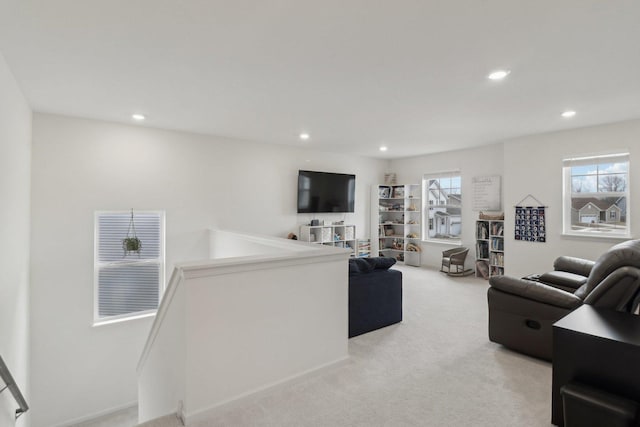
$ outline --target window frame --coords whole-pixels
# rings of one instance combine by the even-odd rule
[[[631,205],[630,200],[631,194],[631,159],[628,149],[619,151],[566,158],[562,160],[562,177],[563,181],[562,204],[562,235],[572,237],[602,239],[615,239],[626,240],[632,237],[631,224]],[[583,193],[595,197],[625,197],[625,229],[620,232],[611,232],[599,231],[597,227],[592,231],[577,231],[572,229],[572,221],[573,179],[571,168],[575,166],[596,166],[611,163],[621,163],[626,162],[626,183],[624,191],[600,191],[600,175],[613,175],[617,173],[600,174],[598,170],[595,175],[595,191]],[[612,211],[604,210],[604,217],[610,219],[622,217],[616,210],[615,216],[610,216]]]
[[[463,203],[462,199],[463,195],[462,187],[463,179],[463,173],[459,170],[449,170],[440,172],[423,174],[422,181],[422,241],[426,243],[440,243],[459,247],[462,243],[463,209]],[[435,206],[441,206],[446,208],[448,206],[455,207],[460,209],[460,232],[457,238],[438,238],[429,236],[429,224],[436,224],[436,218],[430,218],[429,213],[429,209]],[[444,178],[459,178],[460,182],[460,205],[453,205],[449,204],[443,205],[433,205],[429,204],[429,181],[435,179],[442,179]]]
[[[99,262],[99,246],[100,242],[99,227],[99,219],[101,215],[111,214],[116,215],[126,214],[131,216],[131,211],[117,210],[102,210],[94,212],[94,269],[93,292],[93,327],[156,316],[163,295],[166,287],[165,278],[166,254],[166,216],[164,211],[156,210],[145,210],[135,211],[134,214],[149,214],[158,215],[160,220],[160,234],[159,238],[160,244],[160,256],[156,259],[133,260],[127,262],[117,263],[124,266],[129,265],[159,264],[158,305],[155,309],[151,309],[117,315],[102,317],[99,316],[99,275],[101,270],[105,265],[114,264],[113,262]]]

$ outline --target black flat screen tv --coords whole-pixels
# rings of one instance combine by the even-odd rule
[[[299,170],[298,179],[298,190],[297,207],[298,213],[326,213],[332,212],[343,213],[354,213],[355,191],[355,175]]]

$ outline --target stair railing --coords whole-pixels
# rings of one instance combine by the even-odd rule
[[[1,390],[0,388],[0,393],[7,389],[10,391],[19,406],[19,407],[15,412],[15,417],[16,419],[21,415],[25,413],[29,408],[25,399],[20,390],[18,386],[15,382],[9,370],[1,356],[0,357],[0,376],[5,385]]]

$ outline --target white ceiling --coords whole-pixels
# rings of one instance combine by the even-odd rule
[[[387,158],[401,157],[480,145],[518,136],[631,119],[640,117],[640,0],[314,0],[102,0],[0,0],[0,49],[35,111],[130,123],[130,114],[140,112],[148,116],[145,126],[172,129]],[[487,81],[486,74],[500,67],[513,71],[504,82]],[[579,112],[573,119],[563,119],[559,114],[568,108]],[[311,133],[311,140],[302,143],[297,137],[302,130]],[[387,153],[378,152],[380,144],[390,147]]]

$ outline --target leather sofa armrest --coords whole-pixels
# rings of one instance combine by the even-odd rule
[[[547,285],[539,282],[506,276],[492,276],[489,282],[491,286],[504,292],[543,303],[558,307],[570,309],[576,308],[582,304],[582,300],[571,293]]]
[[[632,266],[625,266],[617,269],[610,274],[603,280],[585,297],[584,302],[599,307],[607,307],[615,310],[624,311],[627,304],[637,293],[640,286],[640,269]]]
[[[543,274],[539,276],[538,281],[557,287],[575,291],[587,282],[587,277],[565,271],[555,270]]]
[[[575,257],[565,256],[559,256],[554,262],[554,270],[558,271],[562,271],[588,277],[592,269],[596,262],[589,260]]]

